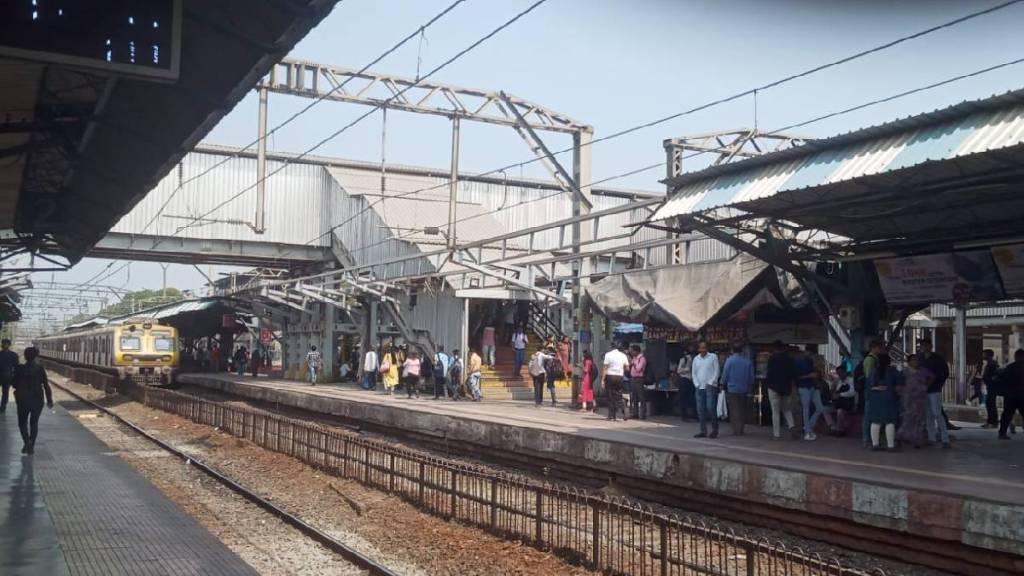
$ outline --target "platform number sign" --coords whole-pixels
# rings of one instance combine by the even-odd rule
[[[113,74],[165,81],[177,80],[179,72],[182,0],[0,0],[0,56],[59,64],[64,66],[89,69]]]

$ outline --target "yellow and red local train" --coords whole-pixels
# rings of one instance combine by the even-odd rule
[[[36,339],[35,344],[40,351],[42,357],[99,369],[107,372],[116,371],[119,377],[142,385],[170,385],[176,377],[179,367],[178,333],[176,327],[160,324],[156,319],[134,318],[99,327],[66,332]]]

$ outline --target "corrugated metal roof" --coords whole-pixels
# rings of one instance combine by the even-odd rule
[[[952,159],[1024,145],[1024,89],[985,99],[966,102],[944,109],[821,140],[812,140],[801,146],[734,163],[719,165],[665,181],[677,191],[650,219],[656,221],[690,213],[767,198],[782,192],[822,186],[916,166],[932,161]]]

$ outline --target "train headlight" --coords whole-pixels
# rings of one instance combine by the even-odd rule
[[[161,361],[165,362],[169,362],[173,359],[172,358],[171,356],[162,356],[161,359]]]
[[[132,356],[129,354],[124,354],[123,357],[125,361],[129,361],[132,360]]]
[[[163,366],[162,371],[164,374],[168,374],[171,372],[171,368],[169,367],[164,367]]]

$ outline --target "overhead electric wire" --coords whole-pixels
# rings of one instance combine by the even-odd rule
[[[778,134],[799,127],[808,125],[916,94],[1011,66],[1024,63],[1024,57],[1012,60],[915,88],[809,119],[764,133],[766,135]],[[528,204],[549,199],[565,193],[560,190],[553,193],[522,201],[503,207],[457,219],[455,223],[461,223]],[[595,186],[655,169],[665,167],[664,162],[658,162],[617,174],[591,183],[590,186]],[[408,237],[396,236],[353,249],[349,253],[354,254],[393,241],[406,239]],[[683,156],[683,160],[714,152],[698,151]],[[432,187],[411,192],[416,193],[432,189]],[[285,251],[286,256],[291,251]],[[324,234],[310,241],[314,241]]]
[[[314,145],[298,156],[287,160],[279,167],[266,175],[254,184],[245,188],[205,213],[193,218],[193,223],[198,222],[245,193],[282,170],[288,165],[303,158],[346,131],[367,117],[434,75],[510,26],[546,2],[548,0],[537,0],[531,5],[454,55],[417,80],[374,107],[369,111]],[[443,12],[431,19],[430,23],[434,22],[464,0],[458,0]],[[401,42],[403,43],[419,34],[425,25],[418,28],[415,33],[409,35]],[[120,271],[124,266],[104,277],[101,281]],[[172,237],[190,226],[187,225],[175,232]],[[81,285],[83,286],[93,281],[95,276]],[[110,268],[112,262],[105,270]]]
[[[644,123],[636,125],[590,141],[582,146],[589,146],[617,138],[746,97],[754,93],[766,90],[888,49],[904,43],[1004,9],[1020,3],[1024,0],[1010,0],[1000,4],[962,16],[957,18],[858,52],[758,86]],[[282,166],[264,176],[263,181],[275,174],[291,163],[299,160],[319,148],[415,85],[413,84],[326,138],[296,157],[286,160]],[[369,210],[380,200],[371,203],[339,224],[306,242],[306,246],[325,236]],[[254,188],[255,184],[245,188],[193,220],[199,221]],[[513,168],[526,166],[543,160],[539,157],[505,166],[477,175],[484,176],[499,173]],[[471,49],[513,22],[546,0],[540,0],[508,22],[472,45]],[[448,186],[447,182],[435,186],[387,197],[400,198]],[[551,153],[555,156],[574,151],[574,146]],[[420,80],[426,79],[448,64],[450,60],[440,67],[433,70]],[[655,165],[649,165],[646,170],[653,169]]]
[[[692,108],[628,128],[591,141],[580,146],[589,146],[617,138],[652,127],[754,94],[816,73],[893,47],[906,42],[1006,8],[1019,3],[1024,0],[1012,0],[989,8],[968,14],[946,22],[827,63],[820,65],[732,95],[708,102]],[[308,245],[330,234],[335,230],[357,218],[385,199],[383,195],[340,223],[332,226],[325,232],[307,241],[304,245]],[[486,176],[540,162],[542,158],[538,157],[500,167],[477,175]],[[449,186],[448,181],[440,184],[387,197],[387,199],[397,199]],[[573,151],[576,147],[570,147],[551,153],[556,156]],[[646,169],[654,169],[653,164]]]
[[[181,188],[199,179],[233,159],[239,158],[247,150],[273,135],[280,130],[338,91],[343,89],[349,82],[365,73],[372,67],[391,55],[412,39],[423,34],[423,32],[449,13],[466,0],[455,0],[452,4],[422,24],[409,34],[330,90],[312,100],[311,102],[272,128],[264,135],[251,142],[239,150],[212,165],[198,174],[182,181],[176,191],[171,194],[143,229],[143,232],[156,220]]]

